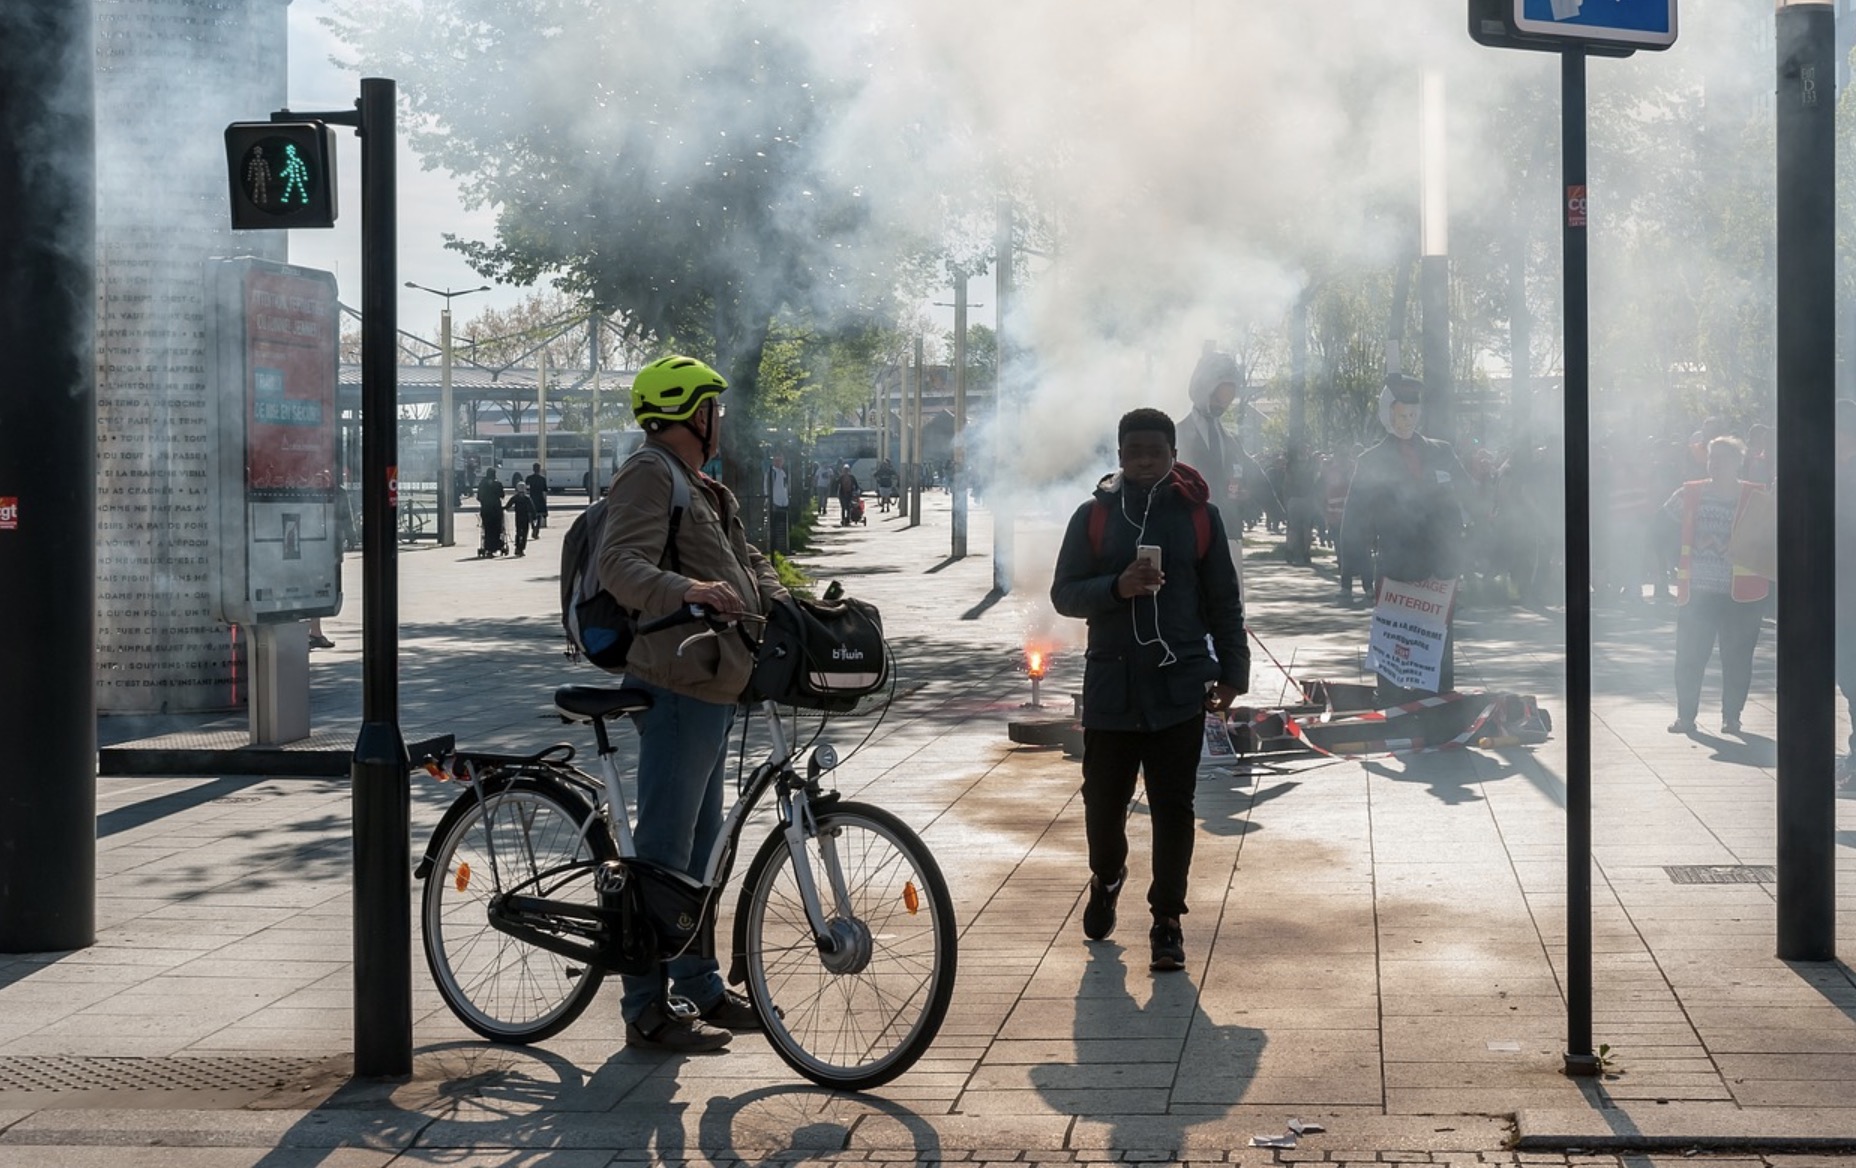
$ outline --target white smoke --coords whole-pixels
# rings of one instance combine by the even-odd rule
[[[1431,69],[1447,78],[1453,270],[1466,287],[1501,287],[1509,239],[1524,222],[1530,242],[1535,378],[1558,374],[1559,101],[1555,55],[1484,48],[1469,40],[1462,4],[1247,5],[1194,0],[1138,6],[1099,0],[858,4],[689,0],[611,8],[541,5],[520,29],[492,19],[483,62],[462,61],[486,95],[476,108],[510,132],[554,135],[596,159],[623,148],[652,150],[658,196],[673,200],[715,165],[716,143],[748,137],[806,154],[792,188],[774,196],[783,221],[828,223],[849,202],[864,212],[862,236],[824,231],[814,265],[840,281],[881,280],[896,238],[943,240],[960,259],[989,253],[993,199],[1011,196],[1029,252],[1018,256],[1018,298],[1004,326],[1020,408],[1016,433],[998,437],[1024,479],[1075,494],[1102,471],[1116,415],[1139,404],[1184,413],[1187,377],[1204,341],[1276,334],[1266,366],[1286,363],[1279,335],[1296,298],[1336,273],[1409,264],[1418,244],[1419,77]],[[1737,129],[1756,122],[1773,74],[1768,9],[1740,5],[1695,7],[1674,50],[1590,63],[1594,385],[1600,404],[1628,400],[1657,427],[1680,338],[1639,323],[1667,318],[1670,298],[1705,286],[1726,310],[1749,310],[1770,292],[1770,267],[1748,266],[1743,242],[1712,237],[1710,178],[1770,172],[1770,157]],[[427,0],[410,8],[432,27],[493,11],[470,0]],[[504,165],[489,157],[451,159],[465,188]],[[753,238],[742,238],[737,262],[757,279],[774,280]],[[1671,195],[1672,165],[1699,173],[1694,207]],[[402,87],[423,115],[422,79],[411,76]],[[430,84],[455,77],[459,62],[445,62]],[[1506,334],[1472,339],[1497,351]]]

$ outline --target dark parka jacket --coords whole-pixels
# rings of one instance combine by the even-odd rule
[[[1058,613],[1088,621],[1082,724],[1089,729],[1150,732],[1203,716],[1207,683],[1225,681],[1242,693],[1248,689],[1249,659],[1239,582],[1218,508],[1208,503],[1206,481],[1188,465],[1178,465],[1149,492],[1125,483],[1119,473],[1103,479],[1093,497],[1107,508],[1099,553],[1092,547],[1089,528],[1096,501],[1083,504],[1069,521],[1058,558],[1050,597]],[[1115,594],[1115,579],[1133,562],[1138,544],[1159,545],[1166,582],[1157,594],[1125,600]],[[1200,559],[1192,510],[1205,506],[1210,529],[1209,547]]]
[[[1389,434],[1385,440],[1364,452],[1358,461],[1346,503],[1341,540],[1351,553],[1375,555],[1377,575],[1400,581],[1456,578],[1462,570],[1464,517],[1474,503],[1471,480],[1448,442],[1417,435],[1406,441]]]

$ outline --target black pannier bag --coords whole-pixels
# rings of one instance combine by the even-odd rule
[[[784,704],[836,712],[852,708],[860,697],[881,689],[888,682],[889,666],[880,613],[872,604],[849,598],[824,602],[799,598],[774,604],[769,611],[751,682],[750,698],[766,698]]]

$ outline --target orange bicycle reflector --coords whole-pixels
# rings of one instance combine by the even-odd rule
[[[912,881],[907,881],[905,885],[902,894],[903,903],[908,913],[913,916],[918,913],[920,906],[920,897],[916,887]]]
[[[436,759],[427,759],[422,764],[422,768],[434,779],[443,782],[450,778]]]
[[[456,890],[461,893],[467,889],[471,876],[471,870],[468,862],[460,862],[455,872],[454,883]]]

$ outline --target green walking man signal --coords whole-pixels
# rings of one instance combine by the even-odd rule
[[[225,129],[230,195],[231,225],[234,230],[265,230],[333,227],[337,214],[334,129],[322,122],[235,122]]]

